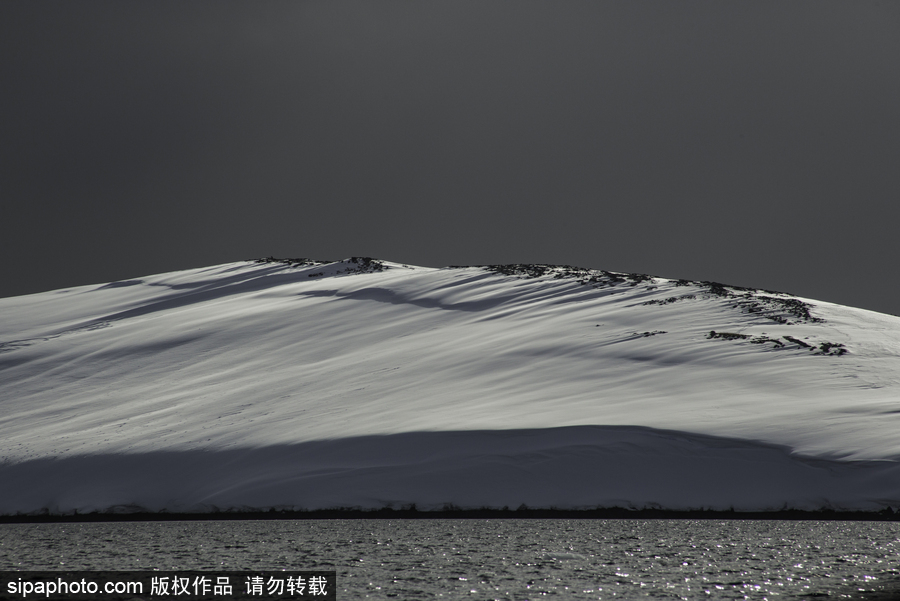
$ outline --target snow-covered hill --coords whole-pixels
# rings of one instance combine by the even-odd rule
[[[517,265],[434,269],[357,258],[336,262],[262,259],[0,300],[0,514],[90,512],[119,508],[178,511],[241,509],[416,506],[421,510],[455,507],[646,507],[757,510],[829,508],[875,510],[900,503],[900,318],[783,294],[705,283],[555,266]]]

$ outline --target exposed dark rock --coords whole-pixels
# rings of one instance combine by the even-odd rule
[[[332,263],[332,261],[327,261],[304,258],[276,258],[271,256],[252,260],[256,263],[279,263],[293,267],[299,267],[321,265]]]
[[[725,332],[717,332],[712,329],[707,336],[708,339],[740,340],[751,338],[750,336],[745,334]]]

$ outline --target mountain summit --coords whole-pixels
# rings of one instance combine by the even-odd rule
[[[337,262],[267,258],[0,300],[0,515],[108,511],[189,511],[405,507],[427,510],[460,507],[729,509],[755,511],[790,509],[880,510],[900,504],[900,318],[774,292],[725,285],[551,265],[501,265],[434,269],[357,257]]]

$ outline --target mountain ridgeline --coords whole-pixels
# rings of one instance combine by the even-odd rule
[[[597,288],[610,288],[619,286],[638,287],[651,291],[656,289],[661,281],[673,283],[675,287],[684,288],[686,292],[661,299],[647,300],[644,305],[666,305],[705,298],[723,299],[732,309],[784,325],[804,323],[820,323],[824,320],[811,314],[812,305],[787,293],[723,284],[711,281],[669,280],[646,274],[615,272],[564,265],[515,263],[507,264],[464,266],[453,265],[447,269],[468,269],[475,268],[499,275],[530,279],[545,278],[574,280],[580,284]],[[773,350],[785,349],[806,350],[815,355],[841,356],[849,352],[843,343],[820,341],[813,345],[789,334],[776,338],[710,330],[708,340],[744,341]],[[385,261],[369,257],[354,257],[341,261],[318,260],[306,258],[276,258],[271,256],[253,261],[262,264],[281,264],[291,267],[310,267],[340,264],[346,264],[345,268],[334,271],[329,275],[344,275],[380,272],[390,267]],[[309,278],[327,275],[324,271],[309,273]],[[640,333],[647,336],[667,332],[655,331]]]

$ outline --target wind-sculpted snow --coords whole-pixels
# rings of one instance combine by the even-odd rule
[[[900,318],[781,294],[726,285],[549,265],[515,265],[430,269],[359,257],[336,262],[269,258],[0,300],[0,513],[101,511],[116,507],[180,510],[415,506],[592,508],[605,506],[763,510],[791,508],[877,509],[900,506]]]

